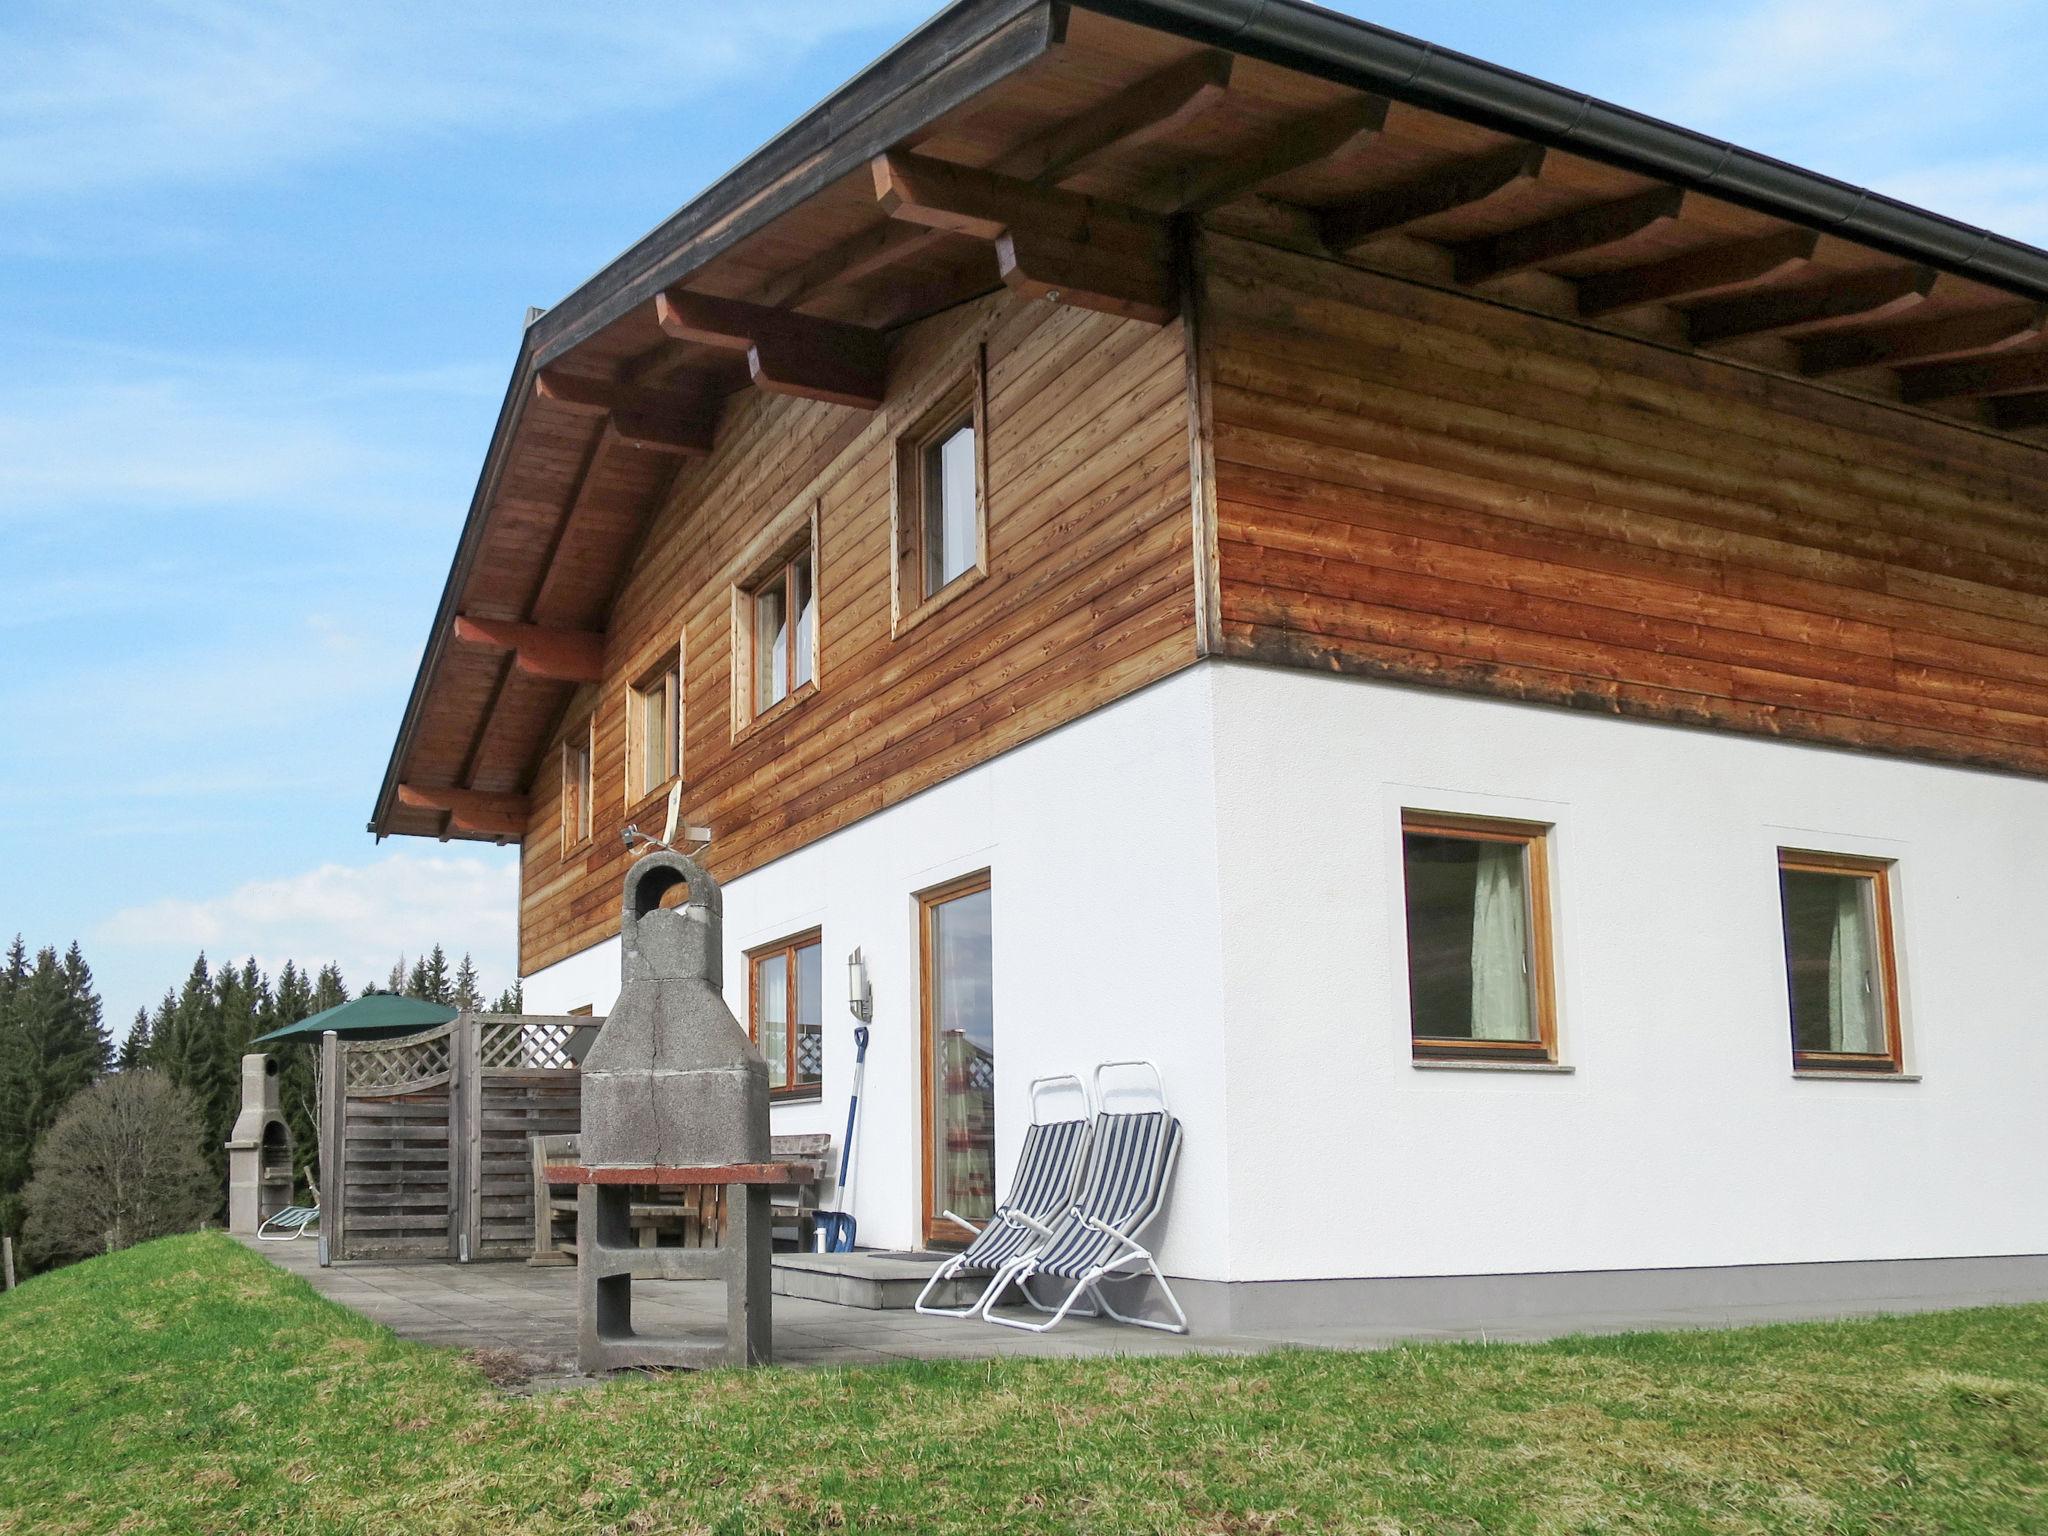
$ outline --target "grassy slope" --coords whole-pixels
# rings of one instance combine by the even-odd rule
[[[0,1301],[0,1531],[722,1531],[783,1530],[1053,1531],[1676,1532],[2048,1531],[2048,1306],[1864,1322],[1512,1346],[1426,1346],[1365,1355],[1290,1353],[1254,1360],[984,1363],[635,1380],[535,1401],[500,1396],[461,1357],[399,1341],[215,1234],[168,1240],[33,1281]]]

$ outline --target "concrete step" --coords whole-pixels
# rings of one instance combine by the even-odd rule
[[[910,1309],[936,1267],[951,1255],[934,1252],[857,1251],[849,1254],[775,1253],[773,1261],[773,1291],[777,1295],[815,1300],[871,1310]],[[941,1286],[931,1298],[936,1305],[965,1306],[977,1296],[983,1282],[960,1280]]]

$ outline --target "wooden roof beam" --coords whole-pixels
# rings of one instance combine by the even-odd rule
[[[510,652],[518,671],[534,678],[576,684],[595,683],[602,678],[604,639],[603,634],[457,615],[452,629],[456,642],[502,653]]]
[[[1228,90],[1235,58],[1225,51],[1204,50],[1157,71],[1004,156],[995,165],[996,170],[1028,180],[1054,185],[1078,174],[1087,163],[1112,150],[1133,147],[1170,134],[1214,107]]]
[[[1170,241],[1163,217],[999,174],[903,152],[889,152],[871,162],[877,201],[892,218],[994,243],[999,273],[1007,286],[1026,295],[1054,297],[1083,308],[1161,324],[1176,312]]]
[[[1820,323],[1849,318],[1877,319],[1895,315],[1920,304],[1933,289],[1937,275],[1932,268],[1916,266],[1849,274],[1826,283],[1760,292],[1707,302],[1684,312],[1688,338],[1693,346],[1706,347],[1729,341],[1777,335]]]
[[[1860,368],[1903,364],[2002,350],[2040,336],[2048,319],[2048,305],[2016,304],[1869,331],[1851,331],[1816,338],[1800,345],[1800,370],[1810,377]]]
[[[2021,395],[2048,388],[2048,350],[2032,350],[1984,358],[1934,364],[1900,371],[1902,400],[1917,404],[1944,400]]]
[[[1255,192],[1263,185],[1342,150],[1357,139],[1382,131],[1389,105],[1385,97],[1358,95],[1284,123],[1238,154],[1207,162],[1177,175],[1163,195],[1178,212],[1208,212]]]
[[[670,338],[745,354],[752,381],[766,391],[873,410],[882,402],[887,345],[881,332],[762,305],[671,288],[655,298],[658,327]]]
[[[1208,50],[1160,70],[995,161],[990,170],[1055,187],[1084,169],[1087,163],[1113,148],[1127,147],[1169,134],[1214,105],[1227,92],[1234,56]],[[763,288],[760,302],[794,307],[834,284],[854,285],[922,252],[951,234],[950,230],[890,219],[822,252]]]
[[[1539,267],[1554,261],[1612,246],[1681,216],[1686,196],[1681,187],[1661,186],[1612,201],[1555,215],[1505,232],[1452,245],[1454,279],[1461,284],[1474,285]]]
[[[1583,317],[1593,318],[1645,304],[1677,302],[1767,280],[1805,266],[1814,255],[1819,237],[1814,230],[1791,229],[1759,237],[1700,249],[1650,263],[1585,277],[1577,285],[1577,310]]]
[[[454,830],[505,840],[518,840],[524,837],[529,818],[529,799],[525,795],[483,792],[455,788],[427,789],[401,782],[396,789],[397,803],[405,808],[446,813]]]
[[[1990,420],[1994,428],[2005,431],[2020,431],[2048,427],[2048,391],[2028,394],[2007,396],[1992,400],[1990,404]]]
[[[606,418],[606,433],[625,446],[644,451],[682,456],[703,456],[712,446],[718,405],[704,394],[670,389],[656,389],[568,374],[556,369],[542,369],[535,378],[535,397],[574,414]]]
[[[1322,242],[1334,252],[1346,253],[1372,240],[1428,218],[1486,200],[1514,184],[1539,177],[1547,154],[1543,146],[1517,143],[1426,171],[1405,181],[1368,193],[1346,205],[1320,211],[1316,223]]]

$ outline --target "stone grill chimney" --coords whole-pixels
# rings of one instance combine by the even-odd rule
[[[695,1166],[766,1161],[769,1149],[767,1066],[723,998],[722,897],[712,878],[681,854],[657,850],[637,860],[626,877],[622,906],[622,991],[582,1063],[581,1161],[588,1167]],[[662,907],[663,897],[680,885],[688,885],[686,904]]]
[[[241,1108],[226,1145],[229,1155],[229,1231],[239,1234],[255,1234],[261,1222],[290,1204],[293,1174],[292,1137],[281,1112],[277,1061],[263,1053],[243,1055]]]

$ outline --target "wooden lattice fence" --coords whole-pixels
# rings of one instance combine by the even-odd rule
[[[329,1260],[524,1258],[531,1249],[534,1222],[529,1136],[576,1132],[580,1118],[580,1058],[599,1022],[588,1018],[469,1014],[432,1029],[401,1038],[343,1043],[330,1035],[323,1041],[322,1206]]]

